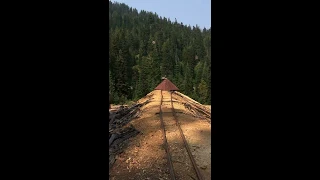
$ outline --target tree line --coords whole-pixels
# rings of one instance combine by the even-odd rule
[[[155,88],[161,81],[161,77],[165,76],[169,79],[179,88],[181,92],[203,104],[211,104],[211,29],[200,29],[197,25],[192,27],[177,22],[177,20],[172,21],[168,18],[162,17],[152,12],[143,11],[138,12],[137,9],[127,6],[126,4],[109,1],[109,89],[115,103],[123,103],[129,100],[137,100],[144,96]]]

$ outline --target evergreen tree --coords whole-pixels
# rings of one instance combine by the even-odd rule
[[[109,1],[109,38],[110,42],[109,55],[109,90],[112,94],[114,101],[118,103],[122,103],[127,100],[137,100],[144,96],[155,88],[161,81],[161,77],[165,76],[177,85],[181,92],[189,96],[202,103],[211,103],[211,28],[201,30],[198,26],[192,27],[184,25],[176,19],[173,21],[165,17],[159,17],[156,13],[148,12],[143,10],[139,13],[135,8],[129,7],[122,3],[113,2]]]
[[[124,58],[123,59],[123,54],[121,48],[119,51],[119,54],[115,63],[115,71],[118,72],[123,72],[121,73],[115,73],[115,89],[120,97],[122,97],[122,96],[126,98],[128,95],[129,88],[127,83],[127,79],[126,62]]]

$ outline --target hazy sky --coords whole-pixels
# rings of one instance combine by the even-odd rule
[[[175,22],[174,21],[176,17],[178,23],[182,22],[185,25],[196,26],[196,23],[202,30],[205,26],[208,30],[211,26],[211,0],[110,0],[113,2],[126,3],[129,7],[136,8],[140,13],[140,10],[155,12],[160,16],[170,18],[171,22]]]

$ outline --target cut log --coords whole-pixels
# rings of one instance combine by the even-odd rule
[[[152,94],[147,94],[150,96],[148,100],[142,103],[133,104],[133,105],[129,107],[125,106],[119,106],[121,107],[117,110],[113,112],[109,112],[109,168],[111,168],[115,161],[116,161],[115,156],[123,151],[123,148],[127,146],[128,142],[129,139],[135,136],[140,133],[132,126],[124,128],[129,122],[135,118],[140,116],[141,112],[140,108],[145,105],[149,103],[151,100]]]

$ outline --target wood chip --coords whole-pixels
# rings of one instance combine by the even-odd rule
[[[200,167],[202,169],[206,169],[208,167],[205,165]]]

